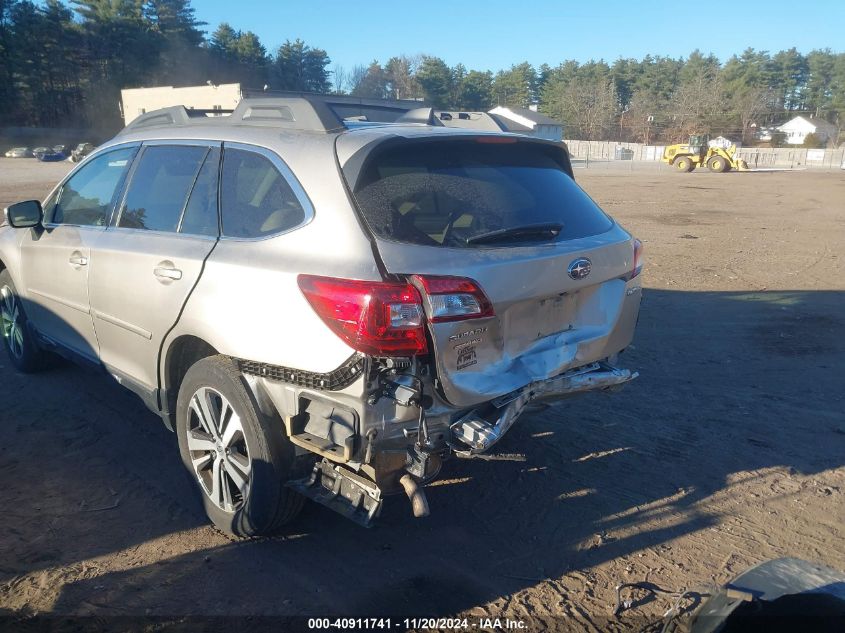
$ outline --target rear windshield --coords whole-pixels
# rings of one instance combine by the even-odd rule
[[[531,143],[482,143],[474,141],[409,143],[382,151],[368,161],[354,191],[357,202],[366,222],[376,236],[400,242],[443,247],[496,247],[577,239],[605,232],[612,227],[612,222],[566,172],[556,157],[557,148]]]

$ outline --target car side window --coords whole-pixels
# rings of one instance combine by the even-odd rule
[[[118,222],[118,227],[169,232],[176,232],[184,208],[204,160],[209,152],[209,147],[191,146],[157,145],[145,147],[132,176]]]
[[[51,223],[86,226],[105,226],[108,222],[110,212],[114,197],[126,173],[136,148],[130,147],[107,152],[93,159],[77,171],[62,187],[52,211]]]
[[[224,236],[243,238],[263,237],[292,228],[302,223],[305,218],[305,211],[285,178],[269,159],[259,153],[226,147],[223,158],[221,192],[222,230]]]
[[[208,154],[195,182],[182,218],[179,232],[185,234],[212,236],[216,237],[219,233],[218,216],[218,175],[220,159],[220,149],[215,147]]]

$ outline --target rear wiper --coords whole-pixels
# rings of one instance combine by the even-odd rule
[[[560,223],[539,223],[495,230],[475,235],[466,239],[467,244],[492,242],[524,237],[551,238],[558,237],[564,225]]]

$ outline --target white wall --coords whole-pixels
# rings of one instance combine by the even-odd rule
[[[773,149],[769,148],[740,148],[737,152],[737,157],[746,160],[750,168],[813,168],[838,169],[840,164],[845,164],[845,148],[835,149],[813,150],[789,147]],[[659,162],[663,154],[664,146],[648,146],[638,143],[621,143],[610,141],[586,141],[585,140],[566,140],[571,157],[582,166],[601,165],[605,163],[620,162],[615,160],[617,147],[623,147],[634,152],[629,162]],[[663,169],[673,169],[667,165],[661,163]]]
[[[233,110],[241,98],[240,84],[235,83],[216,86],[196,86],[176,88],[169,86],[121,90],[123,116],[125,125],[129,123],[140,115],[158,109],[178,105],[183,105],[188,108],[214,110],[212,109]]]
[[[563,127],[561,126],[544,124],[537,124],[533,131],[533,135],[540,138],[555,141],[562,141],[563,137]]]

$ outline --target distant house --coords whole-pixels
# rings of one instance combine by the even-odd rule
[[[563,123],[557,121],[532,109],[516,107],[497,106],[488,112],[505,127],[507,131],[524,134],[554,141],[562,141],[564,127]]]
[[[223,113],[233,110],[242,97],[241,88],[239,83],[215,85],[210,83],[206,85],[181,87],[164,86],[121,90],[121,104],[124,121],[126,125],[139,116],[156,109],[179,105],[183,105],[188,109],[204,110],[210,113],[217,112]]]
[[[809,134],[814,134],[819,138],[821,142],[826,143],[831,140],[836,140],[837,128],[832,124],[820,119],[812,118],[806,118],[802,116],[797,116],[776,128],[786,135],[786,143],[794,145],[802,145]]]

